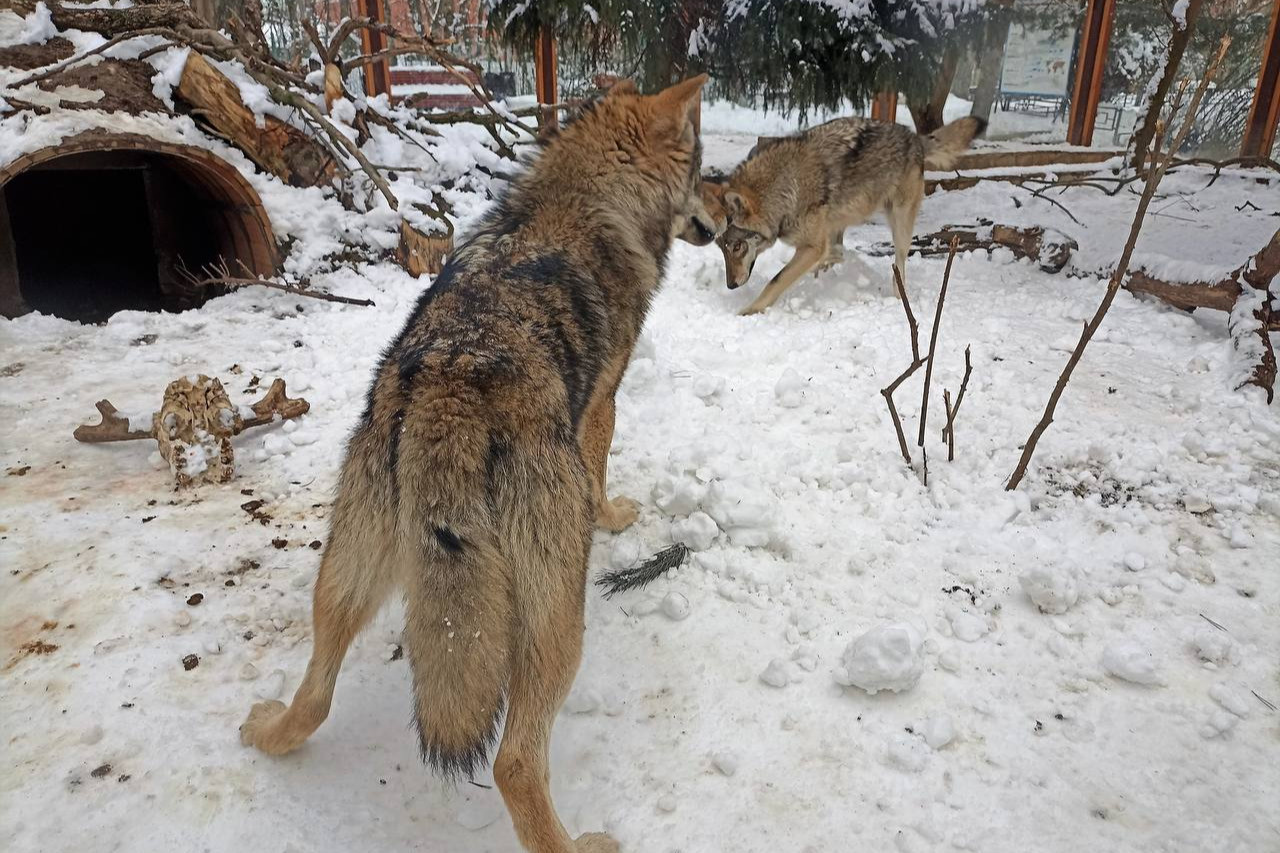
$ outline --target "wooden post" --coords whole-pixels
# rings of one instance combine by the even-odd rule
[[[389,60],[385,57],[367,62],[364,66],[364,85],[366,95],[370,97],[391,93]],[[357,14],[378,23],[387,23],[386,0],[356,0]],[[388,38],[381,32],[367,28],[360,29],[362,52],[366,55],[378,53],[388,48]]]
[[[536,97],[539,104],[544,105],[558,103],[557,84],[557,57],[555,40],[550,32],[544,31],[540,35],[535,47],[535,81]],[[541,114],[539,123],[542,130],[558,127],[558,116],[554,111]]]
[[[871,110],[870,117],[874,120],[884,121],[892,123],[896,121],[898,94],[897,90],[888,90],[877,94],[871,103]]]
[[[1074,87],[1072,91],[1067,136],[1068,144],[1090,146],[1101,96],[1102,80],[1110,37],[1114,23],[1116,0],[1088,0],[1082,28],[1077,59]]]
[[[1263,47],[1262,63],[1254,96],[1242,142],[1241,157],[1269,157],[1280,121],[1280,0],[1275,0],[1273,12],[1266,43]]]

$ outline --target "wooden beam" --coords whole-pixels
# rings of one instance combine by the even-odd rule
[[[1088,0],[1082,27],[1077,57],[1074,87],[1072,91],[1068,123],[1067,142],[1074,145],[1090,146],[1101,96],[1102,80],[1115,14],[1116,0]]]
[[[1262,62],[1252,104],[1242,140],[1241,156],[1269,157],[1276,138],[1277,126],[1280,122],[1280,0],[1275,0],[1273,12],[1266,43],[1263,47]]]
[[[870,116],[873,120],[883,121],[892,123],[896,121],[898,94],[897,90],[889,90],[880,93],[872,100]]]
[[[370,97],[391,93],[389,59],[383,56],[382,58],[364,63],[364,86],[366,95]],[[356,0],[357,14],[379,23],[388,23],[386,0]],[[387,37],[382,33],[367,27],[360,30],[363,55],[373,55],[386,50],[389,45]]]
[[[535,47],[535,83],[536,97],[539,104],[558,104],[557,81],[557,56],[555,38],[550,32],[545,31],[540,35]],[[558,127],[558,116],[553,112],[545,112],[540,119],[540,125],[544,130]]]

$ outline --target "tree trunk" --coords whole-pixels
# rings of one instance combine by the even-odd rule
[[[1141,169],[1148,155],[1165,101],[1177,76],[1182,59],[1195,27],[1204,0],[1190,0],[1186,8],[1182,27],[1177,21],[1173,21],[1173,29],[1167,52],[1165,64],[1155,90],[1150,97],[1143,115],[1133,137],[1133,152],[1129,164],[1135,169]]]
[[[951,44],[945,50],[939,75],[929,96],[924,102],[917,102],[915,97],[908,95],[908,105],[917,133],[926,134],[943,127],[944,121],[944,107],[956,72],[959,59],[959,47]]]
[[[328,182],[333,176],[335,164],[325,148],[300,130],[270,116],[265,118],[264,126],[258,127],[254,114],[243,104],[238,87],[194,49],[189,54],[175,94],[183,102],[193,107],[198,117],[246,153],[255,164],[293,186],[312,186]]]
[[[985,25],[982,52],[978,60],[976,91],[970,115],[989,121],[999,87],[1004,56],[1012,20],[1011,10],[1002,6],[993,8]]]

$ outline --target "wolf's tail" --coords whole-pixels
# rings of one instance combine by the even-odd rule
[[[970,116],[954,121],[931,133],[922,137],[924,149],[924,160],[926,168],[934,170],[948,170],[954,168],[957,157],[970,146],[972,140],[986,129],[987,123],[984,119]]]
[[[470,778],[485,765],[497,735],[511,671],[514,614],[511,572],[498,544],[494,522],[481,495],[470,494],[484,478],[477,475],[464,436],[455,435],[424,451],[421,444],[401,450],[399,525],[406,542],[404,644],[412,671],[414,712],[423,760],[444,778]]]
[[[485,765],[496,737],[511,669],[511,608],[508,576],[502,559],[496,550],[444,525],[427,529],[421,561],[409,569],[404,640],[413,675],[414,712],[423,759],[444,778],[470,778]]]

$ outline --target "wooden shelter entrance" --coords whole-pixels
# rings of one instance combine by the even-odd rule
[[[255,191],[235,167],[205,149],[159,142],[146,136],[91,133],[24,156],[0,170],[0,314],[11,317],[33,310],[83,322],[102,322],[119,310],[181,310],[198,305],[219,291],[194,285],[190,280],[211,265],[225,266],[236,276],[274,275],[278,253],[268,217]]]

